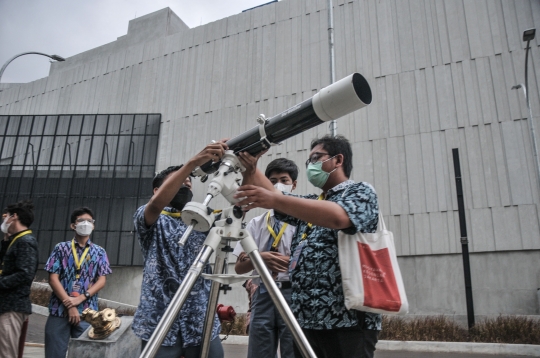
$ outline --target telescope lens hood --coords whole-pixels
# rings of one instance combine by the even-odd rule
[[[313,106],[317,117],[324,121],[331,121],[353,112],[370,104],[372,100],[372,93],[369,85],[366,79],[358,73],[354,73],[322,89],[313,96]]]

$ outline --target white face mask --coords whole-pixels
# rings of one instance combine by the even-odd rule
[[[7,220],[12,216],[6,216],[1,225],[1,230],[4,234],[8,234],[8,230],[9,226],[13,223],[6,224]]]
[[[92,233],[93,229],[93,224],[87,221],[83,221],[83,222],[78,223],[75,228],[76,233],[81,236],[86,237],[84,236],[88,236]]]
[[[282,184],[284,183],[279,183],[274,184],[274,187],[278,190],[282,191],[283,192],[292,192],[293,185],[292,184],[288,185]]]

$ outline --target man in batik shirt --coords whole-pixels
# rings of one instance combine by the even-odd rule
[[[246,205],[245,210],[257,207],[274,209],[276,218],[298,227],[292,242],[289,270],[292,287],[292,309],[310,344],[318,357],[373,357],[382,320],[380,315],[345,308],[341,274],[338,259],[338,230],[351,234],[359,232],[371,233],[376,231],[378,220],[378,201],[374,188],[366,182],[355,183],[349,179],[352,169],[352,151],[349,141],[341,136],[326,136],[312,142],[309,157],[306,163],[308,181],[323,191],[321,195],[299,196],[274,190],[273,186],[253,164],[254,157],[242,152],[239,156],[248,169],[244,174],[244,183],[253,184],[240,187],[236,198],[244,198],[237,205]],[[295,357],[302,357],[299,351],[295,346]]]
[[[86,207],[82,207],[72,211],[70,227],[74,232],[74,237],[71,241],[62,242],[56,245],[45,266],[45,270],[49,272],[49,283],[53,291],[51,295],[49,306],[49,315],[45,328],[45,358],[65,358],[70,338],[77,338],[88,328],[89,324],[79,318],[86,307],[98,311],[98,298],[97,293],[105,286],[106,276],[112,272],[109,263],[107,255],[104,249],[90,240],[90,236],[94,228],[94,215],[91,209]]]
[[[195,168],[211,160],[220,160],[227,146],[223,143],[219,142],[207,146],[204,150],[188,161],[185,165],[170,167],[157,174],[152,184],[154,194],[148,203],[140,207],[134,214],[134,225],[144,258],[143,278],[140,301],[132,326],[134,333],[142,340],[143,350],[152,335],[176,292],[182,283],[205,240],[206,234],[193,231],[184,246],[180,246],[178,242],[187,228],[180,216],[183,206],[192,199],[190,175]],[[166,336],[155,357],[176,357],[199,358],[202,339],[202,334],[209,297],[211,282],[199,277]],[[222,358],[224,354],[219,336],[220,322],[215,316],[208,358]],[[206,265],[205,272],[210,274],[210,266]]]

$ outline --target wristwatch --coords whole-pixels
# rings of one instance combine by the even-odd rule
[[[84,295],[88,301],[90,299],[92,295],[91,295],[88,291],[84,293]]]

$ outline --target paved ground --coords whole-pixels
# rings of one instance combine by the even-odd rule
[[[429,358],[433,357],[442,358],[509,358],[518,356],[489,355],[483,354],[466,354],[444,353],[425,353],[398,351],[376,351],[375,358]],[[27,342],[42,344],[44,343],[44,329],[47,317],[36,314],[32,314],[29,319],[29,326],[26,339]],[[224,344],[225,358],[245,358],[247,355],[247,345],[242,345]],[[26,346],[23,358],[44,358],[44,351],[43,347],[38,347]]]

